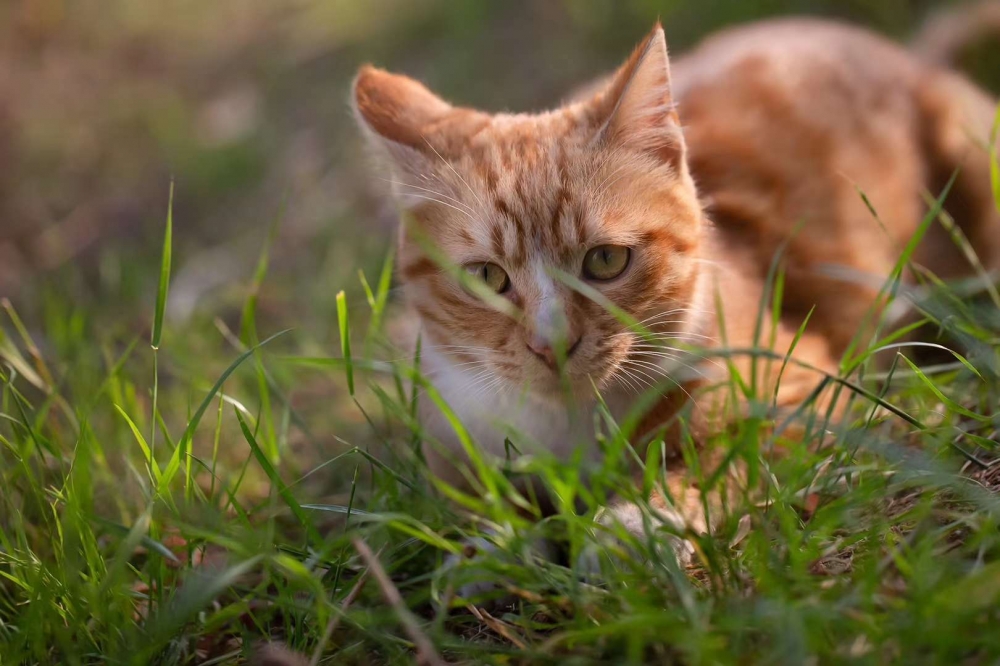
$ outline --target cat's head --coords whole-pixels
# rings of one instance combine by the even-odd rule
[[[657,331],[682,335],[692,330],[705,221],[686,162],[684,141],[670,91],[669,65],[663,31],[659,24],[604,87],[591,98],[540,114],[492,114],[449,104],[412,79],[365,66],[355,81],[353,101],[358,121],[378,154],[403,213],[398,266],[406,297],[422,321],[425,345],[434,345],[475,369],[488,371],[512,387],[528,385],[541,393],[551,393],[561,371],[581,391],[629,376],[656,376],[655,369],[640,364],[664,360],[608,310],[608,302]],[[476,278],[500,299],[483,298],[455,277],[463,271]]]

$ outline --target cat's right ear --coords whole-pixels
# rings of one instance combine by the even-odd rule
[[[425,135],[428,130],[445,119],[452,109],[451,105],[438,97],[420,83],[408,77],[387,72],[366,64],[360,69],[353,86],[352,102],[356,117],[361,126],[379,138],[420,152],[427,148]]]
[[[359,71],[352,88],[352,104],[357,121],[375,148],[389,158],[390,166],[405,172],[422,173],[426,170],[427,160],[441,159],[454,151],[465,122],[460,121],[471,112],[464,109],[457,109],[433,93],[420,83],[408,77],[387,72],[366,64]]]
[[[429,145],[427,135],[428,130],[445,119],[452,107],[418,82],[407,77],[393,74],[366,64],[359,71],[353,84],[351,100],[356,120],[374,149],[388,160],[391,169],[415,173],[423,172]]]

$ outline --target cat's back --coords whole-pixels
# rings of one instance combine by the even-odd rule
[[[998,225],[987,190],[988,166],[981,145],[986,145],[993,102],[959,75],[929,64],[896,43],[866,30],[830,21],[787,18],[721,31],[675,62],[672,73],[673,90],[685,133],[692,172],[722,241],[740,258],[742,272],[765,274],[778,247],[785,243],[790,287],[786,305],[803,312],[818,304],[817,320],[838,350],[852,337],[882,277],[887,275],[927,210],[925,192],[939,193],[959,165],[964,170],[950,200],[969,214],[959,221],[986,256],[995,254],[997,242],[988,238]],[[942,276],[967,268],[946,239],[927,237],[916,258]],[[845,268],[872,286],[844,284],[841,278],[824,277],[831,266]]]
[[[899,210],[890,183],[908,179],[912,183],[924,183],[918,141],[922,119],[917,99],[925,67],[899,45],[865,30],[833,22],[805,19],[785,19],[754,24],[717,33],[675,64],[672,75],[674,93],[684,125],[694,174],[702,192],[710,198],[719,217],[798,217],[815,206],[829,206],[830,199],[846,185],[866,189],[885,209],[890,218],[909,218],[908,205]],[[762,197],[756,201],[736,201],[739,193]],[[911,168],[899,170],[907,162]]]
[[[784,309],[794,320],[817,305],[812,320],[838,353],[856,333],[878,289],[927,211],[926,193],[939,194],[957,172],[947,206],[987,267],[1000,267],[1000,223],[990,190],[988,140],[996,102],[963,76],[925,60],[907,48],[868,30],[830,20],[796,18],[765,21],[723,30],[707,38],[694,49],[671,62],[671,91],[683,127],[689,166],[731,273],[762,282],[778,249],[783,247],[787,278]],[[935,226],[917,250],[913,260],[942,277],[956,277],[968,271],[968,264],[951,240]],[[575,92],[574,99],[588,99],[605,88],[607,77]]]
[[[694,91],[722,83],[742,85],[742,81],[758,81],[762,75],[770,76],[769,85],[798,91],[813,87],[823,93],[824,84],[832,80],[850,79],[852,88],[860,89],[878,83],[892,83],[895,88],[913,82],[921,67],[906,48],[867,29],[832,20],[805,18],[785,18],[762,21],[725,29],[708,36],[691,51],[674,60],[672,66],[672,88],[676,98],[681,101]]]

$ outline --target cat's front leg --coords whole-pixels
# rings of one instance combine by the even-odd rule
[[[660,543],[669,547],[681,567],[686,567],[692,563],[695,550],[692,543],[685,535],[707,533],[710,527],[709,522],[710,518],[705,511],[706,504],[701,492],[682,475],[667,481],[665,493],[663,489],[654,489],[647,503],[643,505],[624,499],[617,500],[600,509],[595,517],[595,540],[584,549],[578,560],[580,571],[589,576],[599,573],[602,558],[613,558],[623,550],[627,552],[633,550],[615,535],[620,529],[641,543],[652,539],[654,546]],[[707,499],[710,507],[718,507],[717,494],[712,492]]]

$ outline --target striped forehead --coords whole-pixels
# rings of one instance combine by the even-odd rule
[[[581,189],[581,165],[573,163],[568,154],[571,150],[560,140],[537,136],[517,137],[485,147],[470,160],[477,183],[482,213],[472,234],[479,244],[484,245],[495,257],[502,258],[511,269],[523,266],[535,255],[542,254],[555,261],[563,261],[578,250],[593,230],[589,229],[585,197]]]

